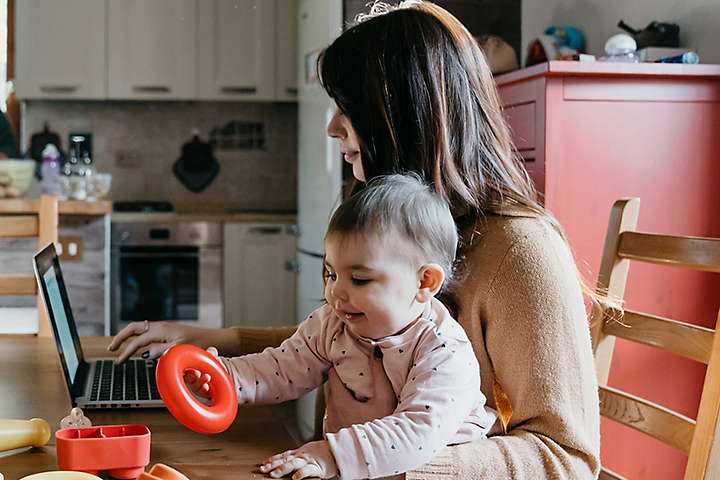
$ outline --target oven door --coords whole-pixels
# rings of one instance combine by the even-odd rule
[[[166,321],[211,328],[222,327],[222,252],[219,246],[176,245],[130,246],[113,246],[111,273],[111,334],[114,335],[132,321]]]

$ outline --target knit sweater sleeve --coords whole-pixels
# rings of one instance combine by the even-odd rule
[[[571,254],[559,235],[548,228],[518,240],[510,246],[492,279],[484,298],[475,298],[474,302],[484,302],[484,343],[497,379],[507,395],[514,411],[505,433],[471,443],[450,447],[435,460],[407,475],[407,480],[451,478],[476,479],[596,479],[599,469],[599,418],[597,388],[585,310]]]

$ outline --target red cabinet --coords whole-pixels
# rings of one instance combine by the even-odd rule
[[[720,65],[587,63],[554,61],[496,77],[501,98],[519,150],[547,208],[557,217],[564,227],[582,273],[592,286],[596,281],[611,204],[619,197],[641,197],[641,205],[638,229],[669,234],[720,237]],[[643,346],[632,345],[618,339],[608,384],[644,396],[695,419],[705,371],[704,365]],[[720,274],[680,272],[666,266],[631,264],[626,293],[626,307],[662,316],[686,320],[707,327],[714,327],[720,305]],[[605,466],[631,478],[682,478],[686,456],[638,433],[602,419],[602,458]]]

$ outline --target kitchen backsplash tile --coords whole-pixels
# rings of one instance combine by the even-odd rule
[[[69,131],[87,131],[93,134],[93,159],[97,170],[114,174],[110,197],[114,200],[169,200],[177,211],[296,210],[297,154],[297,108],[295,104],[271,103],[194,102],[114,102],[26,101],[21,140],[22,148],[27,148],[30,136],[43,128],[45,121],[61,137],[65,151]],[[182,145],[191,139],[193,129],[198,129],[202,141],[208,141],[212,130],[230,122],[258,122],[263,124],[264,138],[263,149],[227,150],[213,152],[220,165],[220,173],[203,192],[194,193],[184,187],[172,174],[172,165],[180,157]]]

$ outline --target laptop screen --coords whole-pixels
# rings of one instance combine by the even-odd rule
[[[61,362],[69,389],[73,392],[78,375],[78,372],[84,362],[81,346],[72,314],[68,295],[56,251],[52,243],[34,255],[34,266],[39,286],[42,293],[47,313],[51,322]]]
[[[59,283],[54,269],[50,268],[43,275],[43,279],[47,289],[47,293],[49,300],[50,310],[52,310],[54,318],[54,322],[57,328],[57,334],[60,345],[67,367],[69,376],[71,383],[74,383],[79,363],[77,355],[75,351],[70,327],[62,300]]]

